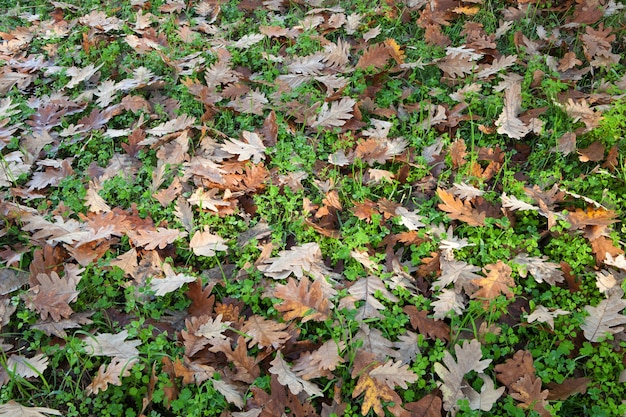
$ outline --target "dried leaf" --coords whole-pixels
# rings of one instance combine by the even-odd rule
[[[531,323],[535,321],[546,323],[554,330],[554,318],[560,315],[565,315],[570,314],[570,312],[559,309],[548,310],[547,308],[541,305],[537,305],[536,309],[530,314],[526,318],[528,323]]]
[[[264,153],[266,149],[259,135],[253,132],[244,131],[242,134],[246,142],[240,141],[236,139],[229,139],[221,146],[222,150],[234,155],[238,155],[238,161],[252,160],[252,162],[256,164],[265,158]]]
[[[261,348],[271,346],[276,349],[280,348],[283,345],[292,337],[287,331],[286,333],[287,324],[268,320],[258,315],[254,315],[249,318],[241,329],[242,332],[248,335],[251,339],[248,343],[249,348],[250,347],[257,345]]]
[[[615,291],[606,299],[601,301],[596,307],[586,306],[585,309],[589,315],[581,326],[586,339],[593,342],[597,342],[605,338],[607,334],[617,334],[625,329],[619,325],[626,324],[626,316],[618,313],[626,307],[626,300],[622,298],[623,292],[619,291]]]
[[[159,227],[154,230],[146,229],[139,229],[135,231],[129,231],[128,235],[137,246],[142,246],[146,250],[163,249],[168,245],[180,238],[187,236],[187,232],[176,229],[170,229]]]
[[[503,111],[495,122],[495,125],[498,126],[497,132],[500,134],[505,134],[511,138],[516,139],[520,139],[527,135],[530,131],[530,128],[526,125],[517,117],[521,110],[521,83],[515,83],[505,90],[505,105]]]
[[[219,236],[211,233],[207,230],[203,231],[199,231],[195,233],[190,242],[190,247],[197,256],[214,257],[217,251],[223,251],[228,250],[228,246],[225,244],[226,240]]]
[[[301,318],[303,323],[310,320],[321,321],[326,320],[330,312],[330,304],[323,292],[321,281],[317,280],[310,285],[308,277],[304,276],[298,284],[293,278],[289,278],[287,285],[277,285],[273,295],[274,297],[284,300],[274,306],[277,311],[283,312],[283,320],[288,321],[297,318]]]
[[[139,352],[135,347],[141,344],[141,340],[125,340],[128,336],[128,330],[124,330],[116,334],[104,333],[85,339],[85,348],[88,355],[95,356],[107,356],[122,359],[132,359],[138,356]]]
[[[269,368],[269,373],[277,375],[279,381],[283,386],[287,386],[292,393],[296,395],[303,391],[307,393],[310,396],[323,396],[323,392],[318,387],[312,383],[300,378],[293,372],[289,366],[283,359],[281,351],[278,351],[274,360],[269,363],[273,366]]]
[[[546,282],[551,285],[556,285],[556,284],[564,281],[564,276],[559,264],[546,261],[547,257],[531,257],[526,254],[520,253],[511,261],[522,266],[518,268],[518,272],[521,277],[525,278],[528,272],[532,275],[538,283]]]
[[[438,205],[440,209],[448,213],[449,216],[454,219],[460,220],[466,223],[470,226],[484,226],[484,221],[486,217],[486,212],[479,212],[478,209],[474,208],[469,201],[464,201],[460,199],[456,199],[452,193],[438,187],[437,192],[443,203]]]
[[[385,364],[375,368],[368,374],[378,381],[383,383],[393,390],[397,386],[398,386],[404,389],[408,388],[407,382],[409,385],[418,380],[418,376],[414,372],[410,370],[408,365],[404,364],[400,361],[396,362],[389,360]]]
[[[545,407],[547,404],[548,390],[541,391],[542,383],[540,378],[529,375],[525,375],[515,383],[511,384],[511,388],[518,392],[512,392],[510,396],[519,401],[518,407],[525,409],[531,409],[539,413],[543,417],[548,417],[552,415]]]
[[[471,371],[475,371],[479,373],[483,372],[492,360],[490,359],[481,360],[482,354],[480,341],[474,340],[470,341],[464,341],[463,345],[455,345],[455,350],[457,361],[455,361],[452,355],[446,350],[443,360],[444,365],[438,362],[434,364],[434,370],[441,379],[438,384],[443,393],[444,403],[444,410],[449,411],[456,410],[458,401],[466,397],[462,391],[464,376]]]
[[[503,294],[508,298],[512,298],[514,294],[511,289],[515,286],[515,282],[511,276],[512,270],[508,265],[499,260],[496,264],[490,264],[485,266],[483,272],[487,273],[485,278],[478,278],[473,281],[480,288],[471,295],[472,298],[483,298],[487,304],[492,299],[501,294]]]
[[[0,405],[0,417],[46,417],[46,414],[55,415],[61,416],[63,414],[60,411],[48,408],[42,407],[25,407],[14,401],[11,400],[6,403]]]
[[[311,127],[342,127],[347,121],[353,117],[353,108],[356,102],[353,98],[345,97],[338,101],[331,102],[330,108],[327,102],[323,104],[316,121],[311,124]]]
[[[42,374],[48,366],[48,357],[42,354],[38,354],[30,358],[18,355],[10,355],[6,362],[6,369],[12,374],[26,378],[36,378]]]
[[[131,359],[115,357],[109,365],[101,365],[97,373],[92,380],[92,381],[85,389],[88,395],[97,394],[101,391],[106,391],[109,384],[117,386],[122,386],[121,377],[129,376],[133,365],[138,362],[138,359]]]

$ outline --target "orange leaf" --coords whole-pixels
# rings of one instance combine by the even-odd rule
[[[487,277],[475,279],[473,282],[481,288],[472,294],[470,298],[482,298],[488,301],[503,293],[508,298],[513,298],[513,293],[510,289],[516,285],[511,275],[512,270],[511,267],[499,260],[496,264],[490,264],[485,266],[484,270],[488,270]]]
[[[286,321],[301,317],[303,323],[310,320],[322,321],[326,319],[330,311],[330,305],[328,300],[324,295],[321,283],[318,279],[309,286],[309,278],[305,275],[298,284],[293,278],[289,278],[287,285],[278,285],[274,292],[274,296],[283,300],[283,302],[275,305],[276,310],[284,313],[283,318]]]
[[[443,202],[444,203],[437,206],[442,210],[448,212],[450,217],[454,219],[460,220],[466,223],[470,226],[484,226],[484,222],[486,215],[484,212],[480,212],[472,206],[469,201],[464,201],[455,198],[453,194],[438,187],[437,193]]]

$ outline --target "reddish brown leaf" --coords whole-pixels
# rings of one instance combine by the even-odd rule
[[[518,407],[525,409],[531,409],[539,413],[543,417],[548,417],[552,415],[545,407],[547,404],[548,390],[541,391],[542,383],[540,378],[529,375],[525,375],[510,386],[512,390],[518,391],[510,393],[511,397],[519,401]]]
[[[529,351],[523,350],[518,350],[513,357],[506,360],[503,364],[499,364],[495,366],[496,376],[497,380],[506,386],[510,388],[511,384],[516,382],[525,375],[535,376],[535,370],[532,355]]]
[[[592,381],[590,378],[583,377],[579,378],[572,378],[564,380],[560,385],[554,382],[547,384],[549,392],[547,399],[551,401],[562,401],[573,395],[580,393],[581,394],[585,394],[588,386]]]
[[[604,155],[605,149],[604,145],[597,141],[592,143],[589,147],[580,149],[578,149],[579,156],[580,162],[596,162],[604,160]]]
[[[442,401],[440,397],[436,395],[432,394],[428,394],[418,401],[404,404],[404,406],[407,410],[411,412],[411,416],[418,417],[442,417]]]
[[[214,284],[213,282],[206,285],[203,290],[202,285],[202,279],[198,278],[197,280],[188,284],[188,289],[185,294],[192,300],[191,304],[188,308],[189,315],[197,317],[205,315],[211,315],[215,301],[215,296],[211,294]],[[229,320],[227,317],[225,320]]]
[[[233,379],[251,384],[260,374],[260,370],[256,360],[253,356],[249,356],[244,337],[239,337],[237,341],[237,345],[235,349],[232,348],[231,343],[228,339],[222,339],[215,341],[209,350],[216,353],[220,352],[224,354],[228,360],[229,364],[235,365],[235,372],[232,376]]]
[[[413,328],[419,330],[420,333],[434,340],[439,339],[450,341],[450,327],[441,320],[435,320],[427,317],[428,312],[424,310],[418,310],[414,305],[408,305],[403,308],[403,311],[410,317],[410,321]]]

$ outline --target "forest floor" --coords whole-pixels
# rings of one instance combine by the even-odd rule
[[[85,0],[81,5],[45,0],[22,2],[0,0],[0,326],[0,416],[325,416],[626,416],[625,248],[626,180],[626,6],[613,0],[539,1],[364,0],[122,1]]]

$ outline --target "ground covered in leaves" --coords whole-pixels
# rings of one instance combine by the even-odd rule
[[[41,0],[22,3],[0,0],[0,263],[0,416],[319,416],[623,416],[626,412],[624,252],[626,102],[624,5],[613,0],[403,1],[244,0],[79,2],[83,5]]]

